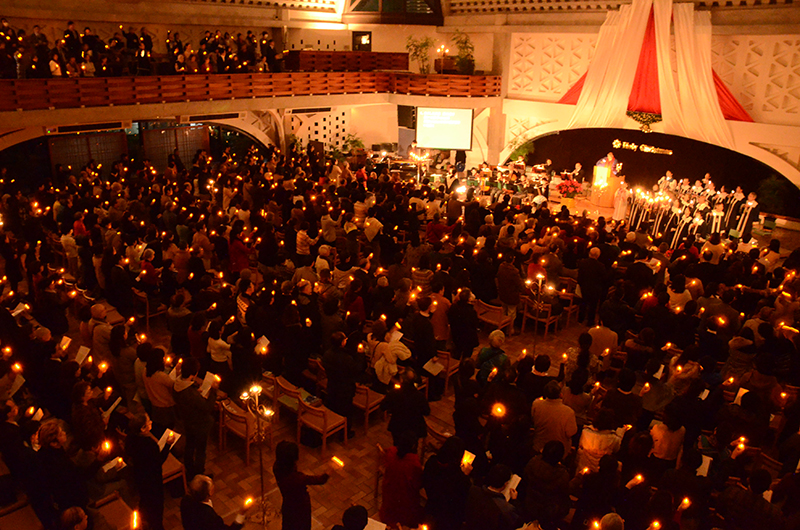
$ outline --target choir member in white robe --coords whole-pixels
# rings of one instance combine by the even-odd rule
[[[741,207],[737,225],[737,230],[742,238],[751,235],[753,223],[759,220],[760,206],[756,200],[757,196],[753,191],[748,196],[748,200]]]
[[[627,204],[631,193],[627,185],[623,180],[620,184],[620,186],[615,193],[614,200],[613,199],[614,209],[612,219],[616,221],[621,221],[625,219],[627,208]]]

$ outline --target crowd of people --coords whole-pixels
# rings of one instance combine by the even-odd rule
[[[351,426],[358,383],[384,395],[393,445],[386,450],[380,519],[392,527],[427,525],[430,529],[510,530],[535,520],[543,528],[663,529],[798,527],[800,443],[800,358],[797,351],[798,251],[782,256],[777,239],[763,249],[712,234],[705,243],[688,233],[675,247],[644,229],[549,208],[549,201],[514,206],[506,193],[487,204],[473,189],[391,176],[386,167],[335,161],[297,150],[252,147],[246,152],[225,151],[213,158],[201,149],[187,165],[175,150],[163,172],[146,160],[123,155],[107,169],[91,161],[78,171],[61,165],[52,180],[23,191],[20,179],[2,179],[0,255],[4,264],[0,343],[0,454],[46,528],[85,528],[86,521],[100,524],[90,502],[112,490],[131,491],[145,525],[161,529],[164,498],[160,465],[174,450],[182,459],[192,486],[180,508],[185,529],[211,528],[213,480],[206,476],[205,456],[217,399],[236,400],[266,373],[308,390]],[[276,446],[273,472],[283,496],[283,530],[311,528],[311,506],[306,487],[328,479],[298,471],[298,445],[286,441]],[[534,353],[507,347],[521,320],[545,311],[567,317],[574,307],[585,330],[567,352]],[[454,434],[422,465],[417,447],[429,432],[425,417],[445,390],[438,353],[445,350],[460,364],[455,376]],[[481,345],[475,300],[497,307],[512,322]],[[147,333],[147,310],[166,313],[167,339],[157,341]],[[364,509],[348,510],[342,528],[364,528]],[[327,375],[324,392],[309,370],[313,366]]]
[[[206,31],[194,50],[190,42],[184,42],[179,32],[168,32],[165,41],[166,54],[155,54],[153,37],[144,26],[138,32],[132,26],[125,30],[121,24],[106,43],[88,26],[79,32],[73,21],[68,21],[62,37],[51,43],[38,24],[28,30],[12,27],[4,17],[0,22],[0,78],[7,79],[76,77],[93,77],[206,74],[219,73],[282,72],[283,53],[277,49],[269,31],[262,31],[260,38],[251,30],[233,35],[228,32]]]

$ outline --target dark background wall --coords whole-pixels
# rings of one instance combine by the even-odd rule
[[[702,178],[706,172],[710,173],[718,189],[724,184],[728,190],[740,185],[745,193],[756,190],[763,210],[771,213],[800,218],[800,190],[787,179],[759,161],[733,151],[702,142],[676,136],[623,129],[575,129],[552,134],[533,140],[534,151],[528,155],[528,164],[544,163],[549,157],[553,162],[553,170],[573,169],[575,162],[580,162],[590,176],[593,165],[610,151],[623,163],[623,173],[632,186],[651,187],[668,170],[672,171],[677,179],[689,178],[691,182]],[[621,141],[673,150],[673,155],[656,154],[611,147],[616,139]]]

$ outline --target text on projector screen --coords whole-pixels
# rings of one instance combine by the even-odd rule
[[[472,131],[472,122],[473,114],[471,109],[451,109],[417,108],[417,121],[416,138],[417,144],[420,148],[443,149],[462,149],[467,150],[471,149]]]

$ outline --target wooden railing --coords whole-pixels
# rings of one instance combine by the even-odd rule
[[[451,15],[458,15],[485,13],[509,13],[513,14],[544,11],[548,12],[595,11],[604,12],[631,3],[631,0],[452,0],[449,5]],[[793,5],[793,0],[773,0],[769,2],[758,0],[690,0],[700,9],[733,8],[779,8]]]
[[[408,70],[409,66],[408,53],[341,51],[292,50],[288,52],[285,61],[286,70],[293,71],[364,71],[387,70]]]
[[[233,74],[98,78],[0,80],[0,111],[30,110],[168,103],[267,97],[375,93],[386,93],[462,97],[500,96],[500,76],[421,75],[385,72],[299,72],[297,73]]]
[[[302,9],[326,12],[335,13],[336,9],[336,4],[334,0],[290,0],[287,2],[275,0],[182,0],[187,2],[213,4],[214,5],[230,5],[238,7],[253,7],[257,8],[272,7],[280,7],[292,9]]]

